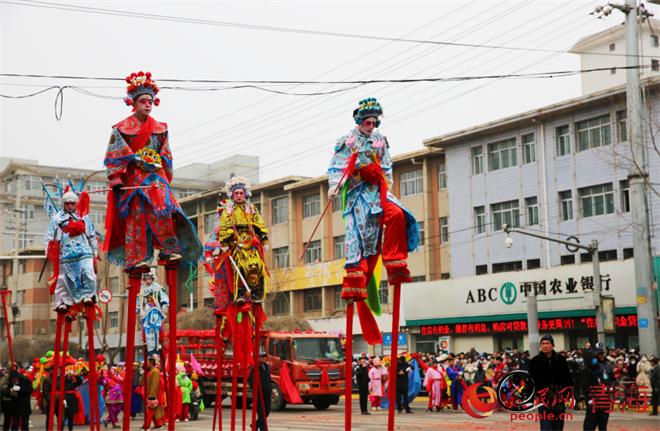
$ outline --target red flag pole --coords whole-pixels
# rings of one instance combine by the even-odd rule
[[[141,280],[143,271],[131,271],[129,275],[128,302],[127,307],[128,315],[126,331],[127,341],[126,340],[125,372],[122,390],[123,402],[123,407],[122,430],[130,430],[132,380],[134,355],[136,317],[136,310],[137,296],[141,286]]]
[[[232,364],[232,378],[231,411],[231,422],[230,426],[231,431],[235,431],[236,419],[236,399],[238,375],[238,364],[237,359],[236,352],[234,349],[233,353]],[[232,339],[232,343],[234,343],[236,339]]]
[[[62,325],[64,320],[65,312],[61,311],[57,312],[56,327],[56,334],[52,364],[51,369],[51,390],[47,425],[49,430],[53,429],[53,425],[55,414],[55,409],[57,396],[57,381],[59,365],[59,359],[61,348]]]
[[[394,296],[393,300],[392,321],[392,334],[389,377],[388,379],[389,383],[388,397],[389,401],[388,412],[388,431],[394,431],[395,416],[394,411],[395,407],[397,366],[398,358],[398,338],[400,314],[400,298],[401,284],[400,282],[396,282],[393,287],[394,288],[393,292]]]
[[[66,315],[64,319],[64,337],[62,349],[63,353],[63,359],[60,364],[59,387],[57,400],[58,402],[58,429],[63,429],[63,412],[64,390],[66,366],[66,359],[68,351],[69,335],[71,328],[71,321],[72,317],[70,315]]]
[[[216,421],[219,416],[219,430],[222,431],[222,405],[221,407],[222,399],[222,354],[223,356],[222,347],[222,341],[221,328],[222,316],[216,315],[215,335],[216,339],[216,389],[212,430],[215,431],[216,427]]]
[[[352,417],[352,377],[353,373],[352,362],[353,323],[354,303],[353,301],[347,301],[346,318],[346,333],[345,356],[345,368],[344,372],[345,388],[345,431],[351,431]]]
[[[100,420],[98,408],[98,391],[96,363],[94,343],[94,323],[96,315],[95,314],[96,310],[94,305],[90,305],[86,307],[86,314],[88,338],[89,364],[89,376],[88,380],[89,386],[90,406],[89,413],[90,431],[99,430],[100,428]]]
[[[7,332],[7,337],[8,347],[11,364],[11,368],[14,369],[15,365],[13,351],[12,338],[10,328],[8,313],[7,311],[6,296],[11,294],[10,290],[1,290],[0,293],[4,313],[6,330]]]
[[[177,274],[178,262],[166,265],[166,278],[168,286],[169,300],[170,300],[168,321],[169,319],[169,333],[168,352],[167,373],[168,389],[169,393],[168,402],[168,431],[174,431],[176,418],[175,388],[176,366],[176,360],[177,354],[176,350],[177,308]]]

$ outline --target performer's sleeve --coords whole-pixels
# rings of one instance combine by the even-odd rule
[[[165,307],[165,306],[169,307],[170,302],[169,297],[165,289],[161,287],[160,292],[160,303],[161,307]]]
[[[263,219],[260,214],[258,210],[254,207],[255,211],[253,218],[253,225],[262,242],[268,240],[268,230]]]
[[[346,165],[348,159],[347,148],[345,144],[345,137],[343,137],[338,139],[327,173],[329,182],[329,189],[331,192],[335,190],[343,175],[343,171]]]
[[[233,235],[233,227],[230,218],[225,211],[222,215],[220,221],[218,232],[218,239],[223,245],[227,245]]]
[[[116,185],[126,185],[126,173],[129,162],[134,158],[134,154],[117,129],[114,128],[108,145],[104,162],[106,169],[107,176],[110,182],[110,186],[112,187]]]
[[[172,156],[171,151],[169,145],[168,132],[166,132],[161,135],[161,147],[160,154],[167,179],[170,184],[173,178],[173,167]]]
[[[94,226],[89,216],[85,216],[84,220],[86,228],[86,234],[88,238],[94,253],[98,253],[98,243]]]
[[[389,186],[392,187],[393,183],[392,166],[392,162],[391,157],[389,151],[389,145],[387,142],[386,138],[384,138],[385,144],[383,147],[383,156],[381,162],[381,166]]]

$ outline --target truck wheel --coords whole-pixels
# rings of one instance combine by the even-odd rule
[[[312,402],[314,406],[317,410],[326,410],[329,408],[330,404],[330,400],[324,397],[320,398],[313,398]]]
[[[273,382],[272,384],[271,403],[271,410],[277,411],[281,411],[285,409],[286,405],[286,401],[280,388],[278,384]]]

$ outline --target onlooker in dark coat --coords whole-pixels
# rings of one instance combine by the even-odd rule
[[[652,403],[652,411],[651,415],[656,416],[658,415],[658,405],[660,402],[660,367],[659,362],[657,358],[653,358],[651,362],[653,367],[650,375],[652,394],[651,405]]]
[[[405,356],[399,356],[397,365],[396,388],[396,406],[399,413],[401,413],[404,407],[407,413],[413,413],[408,402],[408,386],[409,374],[413,371],[406,360]]]
[[[369,376],[368,374],[369,370],[366,357],[361,357],[359,360],[359,364],[357,368],[355,373],[356,377],[356,382],[358,387],[360,408],[362,415],[368,415],[372,414],[368,410],[369,381]]]
[[[529,373],[534,382],[537,393],[544,393],[545,403],[538,409],[541,415],[540,426],[540,431],[559,430],[563,430],[564,420],[565,405],[557,396],[564,388],[573,386],[573,380],[565,358],[557,353],[554,349],[554,340],[551,335],[547,334],[540,338],[540,348],[541,352],[530,361]]]
[[[267,429],[266,420],[271,410],[271,400],[272,386],[270,372],[270,366],[265,361],[261,360],[259,364],[258,373],[259,371],[260,386],[258,398],[256,400],[257,415],[256,426],[256,431],[264,431]],[[250,387],[254,389],[253,378],[253,373],[250,373],[249,380]]]
[[[601,431],[607,430],[607,425],[609,418],[609,414],[613,407],[613,396],[612,387],[616,382],[614,378],[614,370],[612,366],[605,357],[605,353],[598,342],[595,347],[586,357],[587,361],[586,365],[587,383],[588,387],[586,412],[583,427],[583,431],[593,431],[597,428]]]
[[[22,375],[17,370],[12,370],[9,374],[9,378],[0,388],[3,400],[5,419],[3,426],[3,430],[29,430],[29,419],[31,412],[30,398],[33,388],[28,378]],[[9,400],[9,404],[4,402],[5,398]]]

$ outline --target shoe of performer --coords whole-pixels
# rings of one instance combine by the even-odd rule
[[[371,413],[367,411],[362,411],[361,414],[364,415],[371,415]]]
[[[55,310],[57,312],[64,312],[68,311],[69,307],[67,304],[61,303],[63,304],[58,305]]]
[[[135,265],[135,269],[138,269],[149,268],[149,266],[150,266],[148,261],[145,260],[140,262]]]
[[[182,259],[182,257],[181,255],[176,253],[173,253],[168,256],[167,260],[171,262],[178,261]]]
[[[88,297],[83,299],[83,303],[85,306],[89,306],[94,304],[94,300],[93,297]]]

